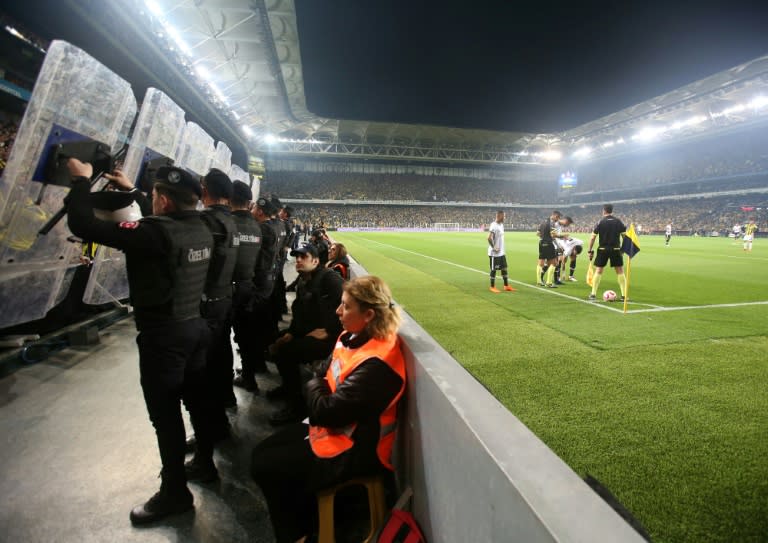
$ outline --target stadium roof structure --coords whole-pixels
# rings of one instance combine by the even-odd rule
[[[699,136],[768,118],[768,56],[764,56],[636,105],[560,133],[541,134],[468,129],[323,118],[307,110],[294,0],[145,0],[143,10],[146,22],[186,76],[196,78],[209,99],[230,124],[239,125],[246,147],[256,156],[331,156],[344,158],[425,161],[495,165],[524,164],[553,164],[561,160],[585,160],[616,155],[644,145]],[[123,4],[123,10],[142,9]]]

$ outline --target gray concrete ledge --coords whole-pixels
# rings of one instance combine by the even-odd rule
[[[571,542],[594,543],[640,542],[644,540],[535,435],[499,402],[406,313],[401,332],[407,361],[408,387],[403,419],[400,426],[397,468],[399,485],[413,487],[412,510],[429,541],[444,543],[489,542]],[[366,275],[365,269],[353,262],[353,275]]]

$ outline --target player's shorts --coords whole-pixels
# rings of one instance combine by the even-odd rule
[[[623,257],[620,248],[598,248],[594,260],[594,265],[597,267],[605,267],[609,261],[611,267],[619,267],[623,266]]]
[[[489,256],[489,264],[490,270],[502,270],[507,269],[507,265],[506,256],[502,255],[503,256]]]
[[[539,259],[548,260],[557,259],[557,250],[553,241],[551,240],[539,240]]]
[[[743,240],[743,241],[748,242],[752,242],[753,240],[753,235],[744,235]]]

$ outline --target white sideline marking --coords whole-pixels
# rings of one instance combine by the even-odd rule
[[[650,309],[628,309],[627,314],[633,313],[645,313],[702,309],[730,307],[739,307],[755,305],[768,305],[768,301],[745,302],[741,303],[715,304],[692,306],[685,306],[667,307],[644,303],[629,301],[635,305],[642,305],[650,307]],[[546,288],[520,281],[514,280],[510,278],[509,282],[521,286],[543,292],[547,294],[568,298],[568,299],[595,307],[623,314],[623,303],[617,302],[621,309],[615,308],[600,302],[592,302],[575,296],[553,291],[553,289]],[[480,270],[406,249],[368,238],[361,238],[371,242],[386,247],[404,252],[427,259],[446,264],[469,271],[478,273],[488,276],[488,271]]]
[[[694,306],[688,306],[666,307],[657,306],[655,309],[643,309],[627,311],[633,313],[660,312],[665,311],[676,311],[698,309],[720,308],[729,307],[739,307],[757,305],[768,305],[768,301],[758,301],[754,302],[731,303],[721,304],[713,304]]]

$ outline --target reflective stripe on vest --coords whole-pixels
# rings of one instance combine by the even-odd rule
[[[397,405],[405,389],[405,362],[400,347],[400,338],[395,334],[383,340],[372,339],[357,349],[344,347],[338,340],[325,378],[333,394],[338,387],[360,364],[372,358],[379,358],[401,377],[402,385],[396,396],[379,416],[380,433],[377,448],[377,455],[381,464],[392,470],[391,453],[395,437]],[[342,428],[331,428],[310,426],[309,439],[313,451],[318,457],[325,458],[335,457],[349,449],[355,444],[351,437],[358,425],[354,423]]]

